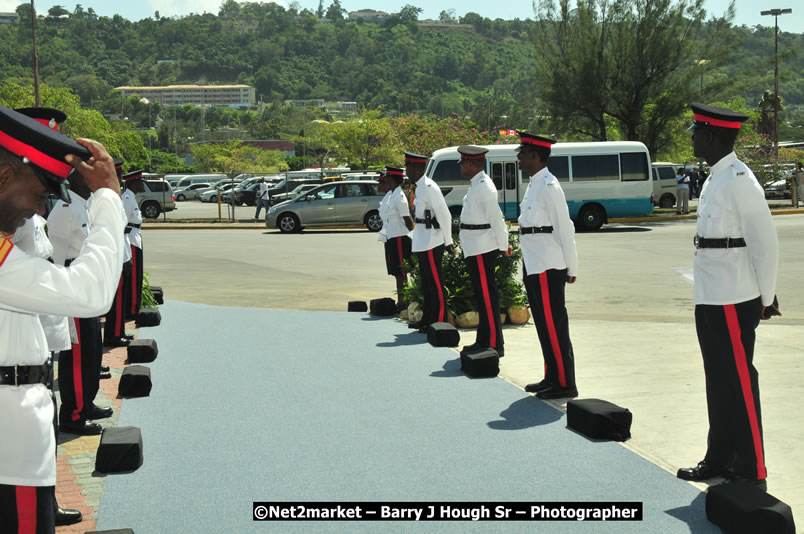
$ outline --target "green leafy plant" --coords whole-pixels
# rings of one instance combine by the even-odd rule
[[[158,305],[152,292],[148,272],[144,272],[143,275],[142,300],[142,308],[157,308]]]
[[[459,235],[454,234],[453,238],[457,251],[455,256],[445,253],[442,264],[442,282],[446,290],[448,310],[457,315],[471,311],[476,311],[475,294],[460,245]],[[501,311],[513,306],[527,306],[527,297],[521,282],[516,279],[516,273],[522,257],[519,240],[519,233],[509,233],[509,242],[512,246],[513,252],[510,258],[500,254],[495,269],[495,279],[499,294]],[[410,262],[405,262],[403,268],[409,274],[408,281],[403,290],[403,301],[408,302],[422,302],[422,293],[420,272],[416,265],[415,254]]]

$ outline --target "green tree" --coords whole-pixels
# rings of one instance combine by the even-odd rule
[[[333,0],[332,4],[329,7],[326,12],[326,18],[330,20],[335,21],[343,20],[345,11],[342,7],[340,0]]]
[[[408,4],[400,9],[399,16],[401,23],[414,23],[418,21],[419,14],[423,12],[424,9]]]

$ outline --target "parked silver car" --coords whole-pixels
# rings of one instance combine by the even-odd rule
[[[209,188],[212,185],[208,183],[198,183],[182,188],[175,191],[176,201],[182,201],[194,199],[198,199],[200,192]]]
[[[267,228],[277,228],[284,233],[300,232],[304,227],[310,227],[330,225],[365,225],[369,231],[376,232],[382,229],[382,221],[378,212],[380,202],[382,198],[377,192],[377,181],[344,181],[320,185],[304,194],[271,207],[266,215],[265,224]]]
[[[135,195],[137,201],[143,218],[152,219],[158,217],[163,211],[168,212],[176,209],[175,198],[173,190],[169,183],[161,179],[159,180],[144,180],[144,191]]]

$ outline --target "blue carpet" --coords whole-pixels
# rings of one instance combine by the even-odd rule
[[[119,425],[142,428],[145,462],[137,472],[107,476],[97,529],[132,527],[137,534],[157,533],[330,532],[420,531],[439,532],[646,533],[716,533],[720,531],[704,519],[704,494],[616,443],[592,441],[565,428],[564,414],[500,379],[471,380],[461,373],[455,351],[432,347],[397,321],[350,313],[224,308],[170,301],[160,308],[163,322],[159,327],[140,329],[139,337],[157,339],[160,352],[152,367],[153,389],[149,398],[124,400]],[[478,522],[302,522],[252,523],[252,501],[644,501],[643,522]]]

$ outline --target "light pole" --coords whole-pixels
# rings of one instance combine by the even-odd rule
[[[34,0],[31,0],[31,13],[32,33],[33,55],[33,64],[34,86],[35,106],[39,108],[40,104],[39,80],[38,67],[38,57],[36,45],[36,13],[34,4]]]
[[[774,111],[773,130],[774,154],[775,164],[774,173],[776,173],[778,166],[778,114],[779,102],[778,79],[778,15],[792,14],[792,9],[787,8],[785,9],[774,9],[761,11],[761,16],[774,16],[775,22],[775,50],[774,57],[775,61],[774,84]]]
[[[700,67],[701,69],[700,78],[700,89],[701,97],[703,97],[704,84],[703,83],[704,66],[710,62],[710,60],[706,59],[701,59],[696,61],[696,65],[697,63]]]

